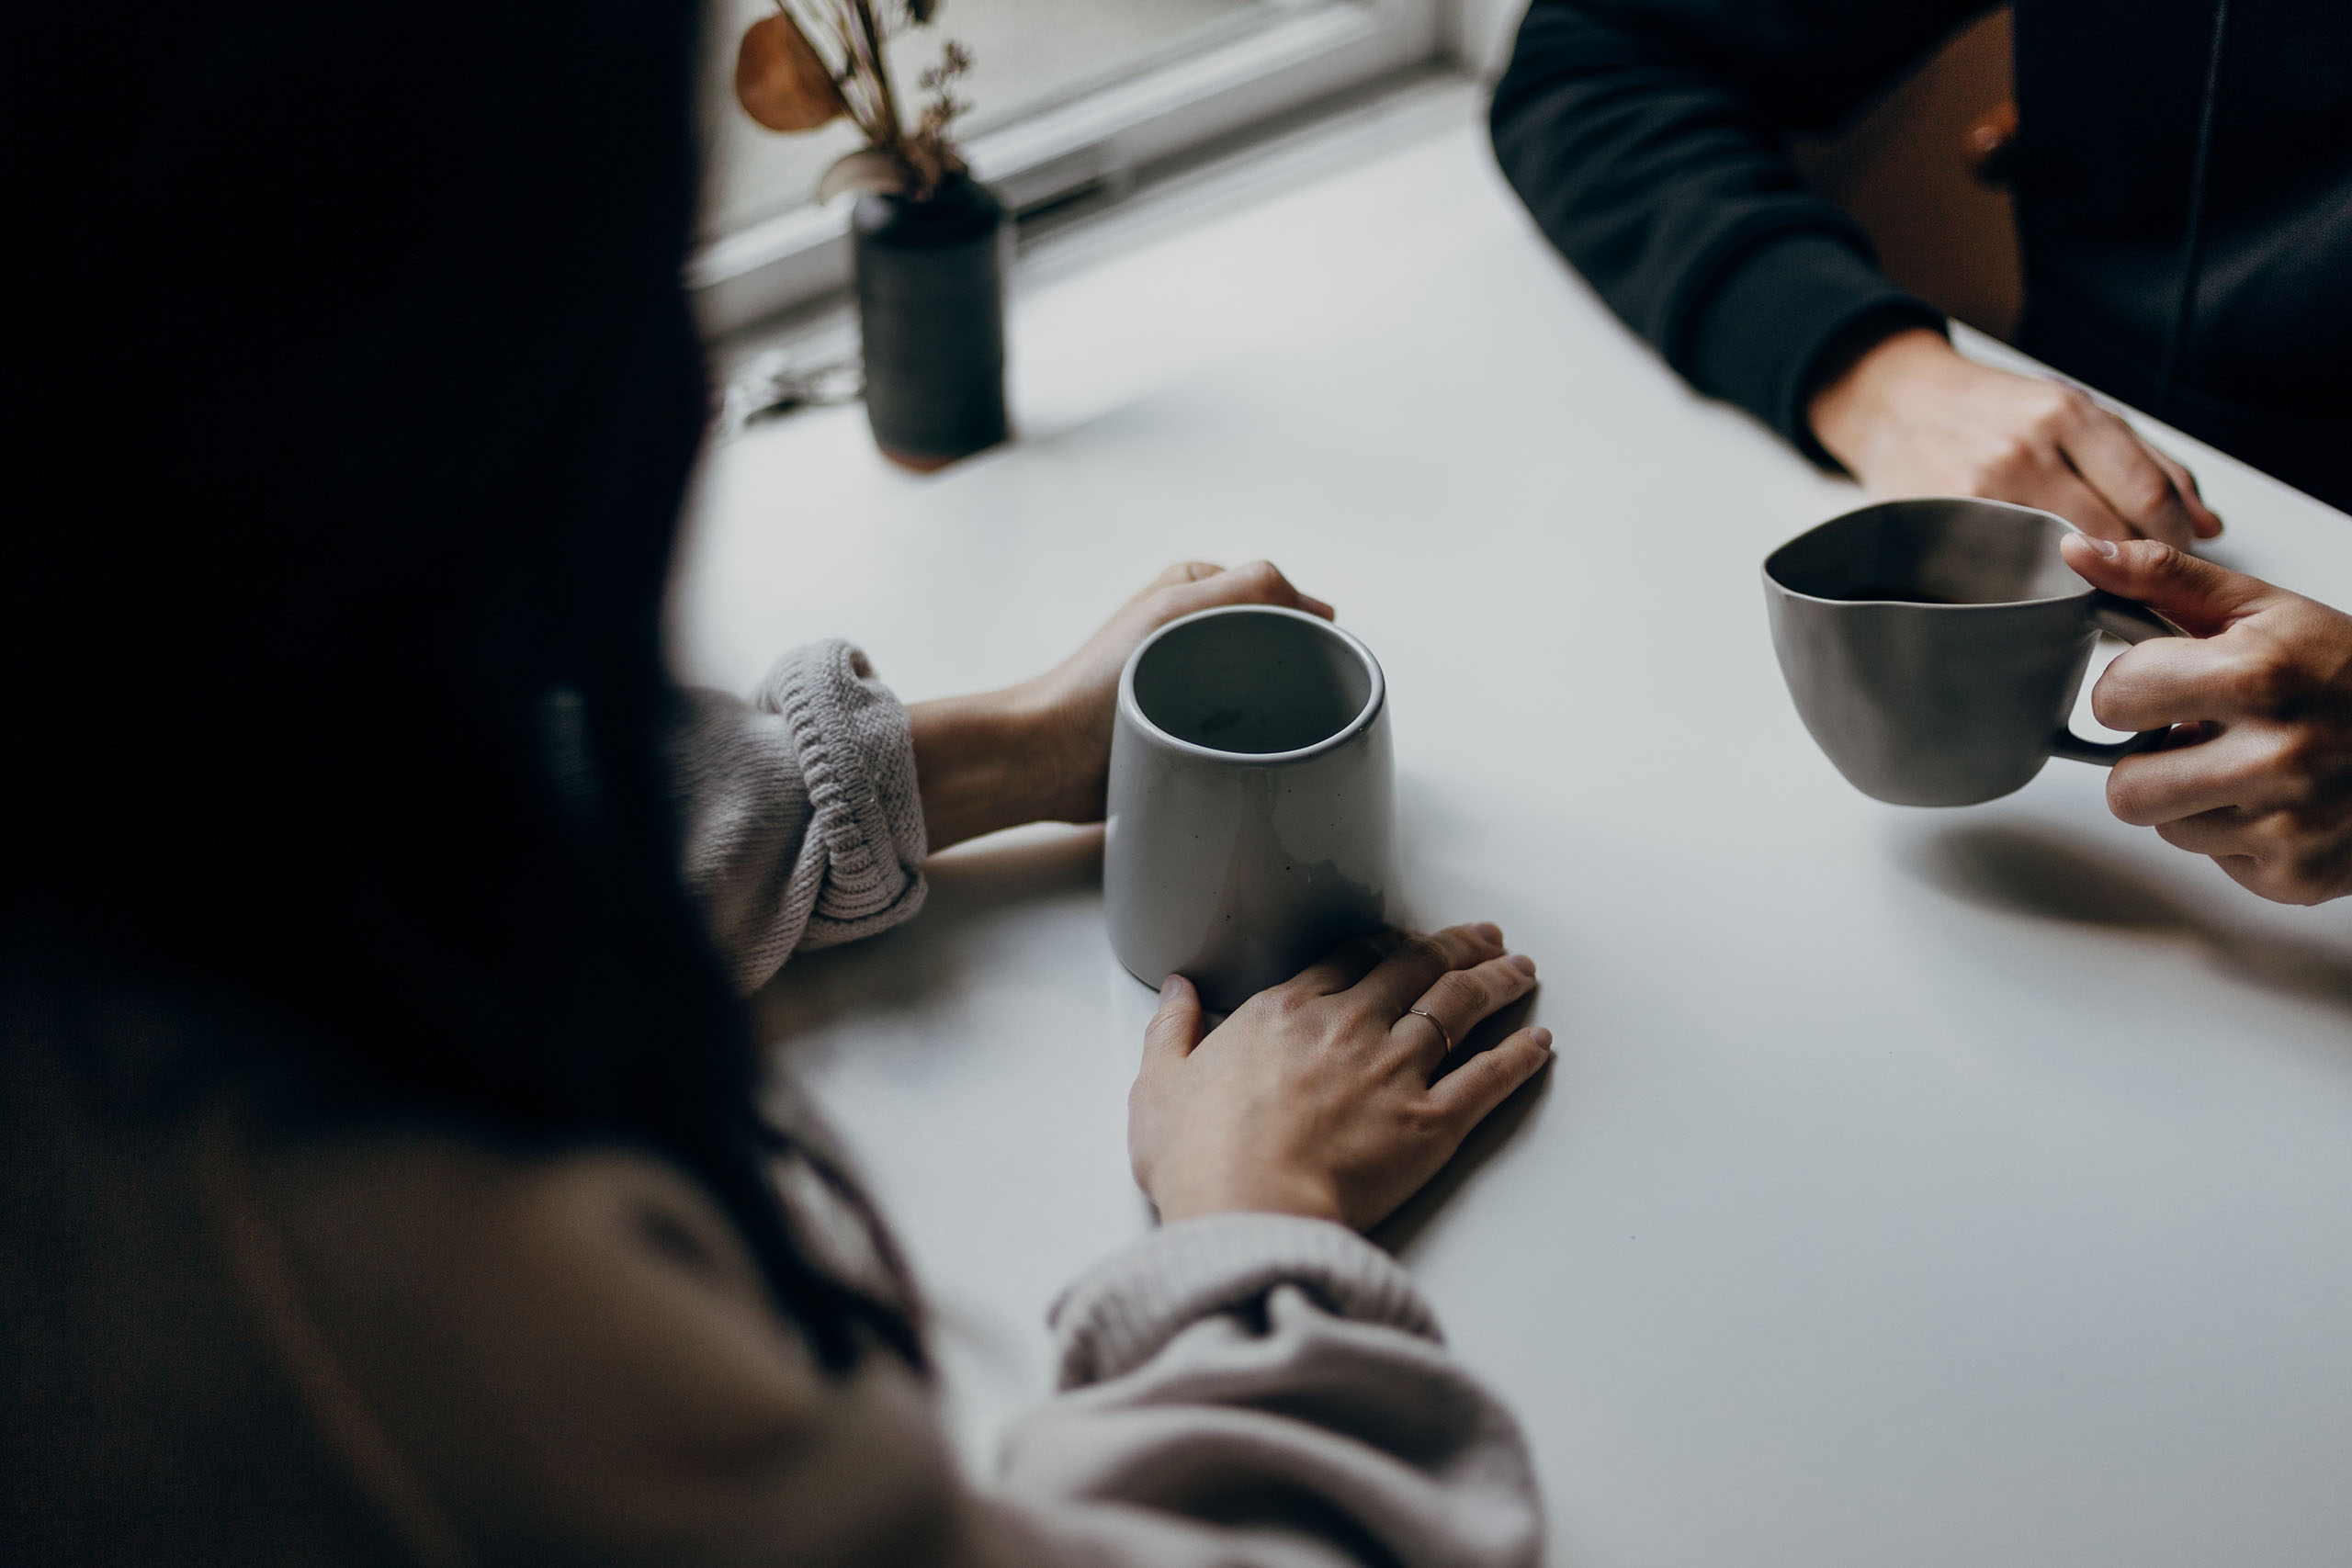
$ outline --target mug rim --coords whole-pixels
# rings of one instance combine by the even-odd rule
[[[1811,593],[1786,584],[1774,571],[1773,562],[1784,553],[1817,533],[1873,512],[1911,507],[1924,503],[1984,508],[2029,516],[2052,524],[2067,535],[2085,532],[2062,516],[2044,509],[1987,498],[1962,496],[1917,496],[1871,502],[1838,514],[1815,525],[1774,547],[1762,561],[1760,570],[1770,587],[1791,598],[1829,607],[1875,607],[1898,606],[1905,610],[1926,612],[2020,608],[2072,603],[2097,592],[2095,586],[2083,580],[2077,591],[2032,598],[1971,602],[1960,604],[1928,604],[1914,600],[1833,598]]]
[[[1125,660],[1118,681],[1118,714],[1156,744],[1206,761],[1257,766],[1275,766],[1308,761],[1337,750],[1369,728],[1385,707],[1385,676],[1376,658],[1363,640],[1332,621],[1286,606],[1246,604],[1208,607],[1173,620],[1148,634]],[[1359,711],[1343,727],[1309,746],[1276,752],[1240,752],[1203,746],[1170,733],[1143,712],[1134,692],[1134,679],[1143,658],[1159,640],[1183,626],[1215,617],[1247,614],[1272,615],[1301,621],[1343,643],[1370,672],[1371,687]]]

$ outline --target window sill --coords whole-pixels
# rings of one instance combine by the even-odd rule
[[[1354,85],[1432,60],[1442,47],[1432,0],[1367,0],[1311,10],[1273,23],[971,140],[967,151],[973,167],[1017,215],[1095,189],[1117,193],[1141,170],[1191,148]],[[853,198],[843,197],[823,207],[806,204],[710,243],[688,261],[687,286],[705,334],[713,339],[847,288],[850,276],[849,215]]]

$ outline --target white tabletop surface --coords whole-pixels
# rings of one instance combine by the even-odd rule
[[[845,635],[910,699],[1010,683],[1055,661],[1166,561],[1270,557],[1338,609],[1385,662],[1394,708],[1410,912],[1425,924],[1490,917],[1539,962],[1558,1059],[1386,1236],[1427,1289],[1459,1354],[1509,1393],[1544,1477],[1556,1563],[1617,1565],[2331,1564],[2352,1559],[2352,911],[2278,908],[2104,811],[2100,771],[2060,761],[2009,799],[1964,811],[1888,808],[1848,787],[1800,728],[1773,662],[1757,565],[1771,546],[1859,500],[1744,416],[1689,394],[1545,249],[1496,174],[1465,99],[1383,152],[1213,203],[1025,280],[1012,314],[1018,444],[926,479],[882,465],[854,406],[759,425],[712,455],[676,598],[678,660],[689,678],[742,690],[794,642]],[[1124,1157],[1124,1099],[1152,1000],[1107,952],[1095,831],[1040,828],[943,856],[920,919],[857,948],[799,958],[760,1001],[761,1023],[848,1135],[935,1303],[950,1421],[978,1469],[997,1427],[1048,1387],[1044,1312],[1063,1281],[1148,1225]],[[2193,444],[2179,443],[2231,529],[2216,558],[2352,605],[2352,523]]]

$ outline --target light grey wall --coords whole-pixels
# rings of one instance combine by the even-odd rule
[[[1483,79],[1491,80],[1501,72],[1528,0],[1446,0],[1444,23],[1450,52],[1467,69]]]

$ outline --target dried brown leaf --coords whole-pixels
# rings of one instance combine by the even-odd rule
[[[735,89],[740,105],[753,120],[773,131],[792,132],[814,130],[846,112],[846,107],[826,63],[788,14],[780,11],[753,24],[742,36],[736,62]]]
[[[894,193],[903,190],[909,183],[910,172],[901,161],[887,153],[869,148],[849,153],[833,164],[823,175],[814,196],[820,205],[848,190],[855,189]]]

